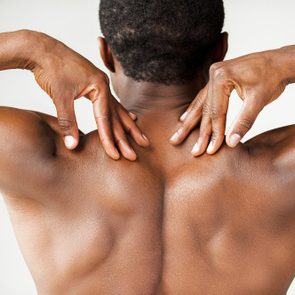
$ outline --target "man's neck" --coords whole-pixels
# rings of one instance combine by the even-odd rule
[[[206,79],[197,79],[190,83],[183,85],[172,85],[168,86],[163,84],[159,84],[143,82],[137,82],[126,77],[125,77],[119,81],[117,90],[115,89],[122,105],[128,110],[136,114],[138,118],[137,124],[150,140],[153,145],[157,144],[157,148],[156,151],[165,151],[169,152],[169,155],[173,155],[174,150],[171,144],[169,144],[169,140],[176,130],[181,127],[180,117],[186,110],[199,91],[206,85]],[[190,149],[194,142],[186,141],[188,155],[190,155]]]
[[[163,112],[179,112],[180,109],[185,109],[195,97],[200,90],[205,85],[205,81],[198,79],[186,84],[178,85],[169,85],[146,82],[137,82],[129,78],[125,77],[123,81],[122,80],[118,89],[116,89],[122,105],[128,110],[140,115]]]

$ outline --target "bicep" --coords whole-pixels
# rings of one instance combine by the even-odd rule
[[[29,194],[34,191],[37,191],[50,176],[52,169],[55,149],[54,136],[54,132],[46,123],[39,114],[29,111],[6,107],[0,107],[0,190],[5,193]]]

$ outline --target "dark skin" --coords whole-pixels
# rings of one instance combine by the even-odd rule
[[[79,147],[71,152],[64,145],[64,135],[59,126],[57,118],[45,114],[4,107],[0,109],[0,184],[21,249],[35,281],[39,294],[125,294],[130,295],[177,294],[285,294],[295,274],[295,228],[294,167],[295,127],[291,126],[268,132],[232,149],[224,144],[218,153],[213,156],[206,154],[194,159],[190,153],[191,148],[200,134],[199,128],[194,129],[184,143],[176,147],[168,142],[175,128],[175,123],[206,83],[207,68],[191,83],[181,86],[167,86],[136,82],[125,76],[120,65],[103,39],[99,39],[103,61],[111,71],[112,82],[124,108],[136,114],[138,126],[146,133],[150,140],[150,147],[144,148],[139,146],[129,137],[130,142],[138,157],[133,163],[123,157],[118,161],[114,161],[106,155],[95,130],[87,135],[81,133]],[[222,37],[211,61],[222,59],[226,50],[226,37]],[[273,54],[273,60],[279,59],[280,51]]]
[[[294,66],[292,62],[295,51],[294,45],[276,50],[272,50],[248,55],[231,60],[214,63],[210,68],[209,73],[210,79],[206,86],[200,91],[187,110],[180,118],[183,123],[181,127],[176,133],[176,138],[170,142],[175,145],[182,143],[196,126],[200,125],[200,135],[196,144],[192,152],[194,156],[199,156],[206,152],[211,155],[217,152],[222,145],[224,140],[225,129],[228,106],[230,96],[233,90],[236,90],[239,96],[243,101],[242,109],[230,127],[226,137],[226,142],[229,147],[236,147],[245,135],[253,125],[258,115],[263,109],[267,105],[277,99],[288,85],[294,82]]]
[[[97,68],[89,61],[62,43],[44,34],[26,30],[22,30],[16,32],[0,34],[0,70],[15,69],[24,69],[32,71],[37,82],[42,89],[48,93],[52,100],[56,108],[59,128],[63,136],[63,140],[67,149],[72,150],[76,148],[79,142],[79,133],[75,115],[74,104],[74,100],[85,97],[91,101],[93,105],[93,113],[97,126],[98,134],[102,145],[107,155],[113,159],[118,160],[122,154],[126,159],[132,161],[136,160],[136,156],[127,139],[125,134],[129,133],[136,143],[142,147],[146,147],[150,144],[148,140],[135,123],[136,115],[129,112],[121,105],[117,101],[112,95],[109,88],[109,80],[108,76]]]

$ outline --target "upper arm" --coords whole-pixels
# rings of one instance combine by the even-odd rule
[[[290,125],[265,132],[251,139],[245,143],[245,145],[251,153],[264,154],[268,154],[268,152],[273,164],[278,168],[283,169],[291,168],[295,172],[294,166],[295,164],[295,125]]]
[[[40,114],[29,111],[6,107],[0,107],[0,190],[5,193],[10,194],[16,194],[29,195],[34,192],[39,193],[53,175],[55,152],[56,147],[55,140],[56,133],[47,123]]]
[[[294,193],[295,189],[295,125],[288,126],[269,131],[257,136],[245,143],[251,156],[255,158],[259,158],[259,163],[263,163],[264,169],[258,171],[267,177],[266,183],[271,183],[270,187],[275,191],[273,193],[277,196],[275,204],[279,212],[283,212],[282,216],[290,216],[295,225],[295,197]]]

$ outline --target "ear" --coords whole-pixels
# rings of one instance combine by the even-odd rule
[[[115,68],[114,59],[111,51],[105,39],[106,38],[100,37],[98,39],[99,48],[101,57],[104,63],[104,64],[111,72],[115,72]]]
[[[222,33],[221,33],[217,43],[213,51],[213,63],[221,61],[223,61],[225,57],[228,50],[228,33],[226,32]]]

